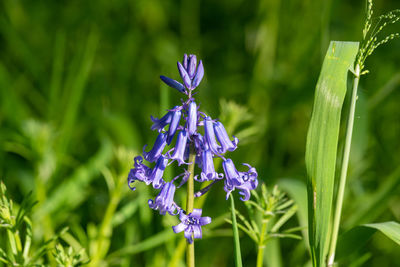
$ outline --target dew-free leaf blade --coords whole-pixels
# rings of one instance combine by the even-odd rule
[[[358,43],[354,42],[342,42],[332,41],[326,54],[316,88],[312,115],[307,137],[306,154],[307,182],[308,199],[309,233],[310,244],[313,266],[325,266],[325,259],[328,247],[333,195],[335,171],[340,121],[342,108],[346,92],[348,70],[352,67],[356,55],[358,50]]]
[[[360,225],[353,228],[343,234],[339,236],[338,242],[338,246],[336,259],[339,260],[349,257],[353,253],[362,248],[373,235],[378,231],[379,231],[387,237],[399,245],[400,245],[400,224],[392,221],[369,224]]]

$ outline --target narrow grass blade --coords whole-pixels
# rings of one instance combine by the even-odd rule
[[[234,200],[232,194],[230,196],[231,209],[232,227],[234,242],[234,248],[235,266],[238,267],[242,267],[241,251],[240,247],[240,243],[238,229],[237,224],[235,211],[235,207]]]
[[[309,235],[312,260],[314,266],[325,266],[325,259],[328,247],[332,206],[334,184],[335,168],[336,164],[338,140],[341,112],[346,92],[348,70],[351,68],[358,50],[358,43],[352,42],[331,42],[326,55],[318,81],[316,88],[313,111],[307,137],[306,154],[307,181],[308,199]]]

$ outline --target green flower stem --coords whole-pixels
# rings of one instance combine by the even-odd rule
[[[349,160],[351,144],[355,113],[355,109],[357,97],[357,91],[359,82],[360,74],[360,66],[361,65],[357,64],[355,70],[355,76],[353,86],[353,90],[351,100],[349,115],[347,125],[344,153],[342,161],[342,165],[337,198],[336,207],[332,232],[331,242],[328,257],[328,266],[333,266],[337,241],[341,215],[343,202]]]
[[[233,194],[230,194],[231,209],[232,225],[232,226],[234,241],[235,266],[238,267],[242,267],[241,251],[240,247],[240,243],[238,230],[235,211],[235,206],[233,196]]]
[[[256,267],[261,267],[263,266],[264,252],[265,248],[265,244],[266,242],[264,238],[265,238],[267,230],[268,220],[263,218],[262,225],[258,246],[257,261]]]
[[[190,175],[187,182],[187,201],[186,210],[187,214],[191,213],[193,211],[194,201],[194,174],[195,160],[196,154],[193,145],[190,146],[189,163],[188,170],[190,174]],[[194,243],[194,240],[191,244],[187,243],[187,259],[186,259],[188,267],[194,267],[195,265]]]

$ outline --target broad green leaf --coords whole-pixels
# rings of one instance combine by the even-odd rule
[[[336,259],[339,260],[349,256],[364,246],[367,242],[372,236],[374,234],[379,231],[387,237],[395,242],[400,246],[400,224],[396,222],[390,221],[388,222],[376,223],[370,224],[366,224],[354,227],[340,236],[339,235],[337,250]]]
[[[306,153],[307,183],[308,199],[309,235],[313,266],[325,266],[325,259],[328,247],[332,206],[335,172],[341,111],[346,93],[348,70],[351,68],[358,50],[358,43],[354,42],[340,42],[332,41],[326,54],[316,88],[313,110],[307,138]]]

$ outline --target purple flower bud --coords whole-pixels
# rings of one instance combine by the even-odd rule
[[[188,66],[189,59],[187,55],[188,54],[184,54],[183,62],[182,63],[184,68],[187,70]]]
[[[188,115],[187,124],[187,128],[189,136],[192,136],[197,130],[197,115],[198,117],[197,110],[197,105],[193,100],[189,105]]]
[[[165,183],[163,179],[162,178],[163,174],[169,160],[162,155],[158,158],[158,159],[154,168],[149,178],[152,182],[155,189],[158,189]]]
[[[146,160],[150,162],[153,162],[157,160],[160,156],[161,155],[166,144],[167,134],[165,133],[160,132],[157,138],[151,151],[147,152],[145,152],[145,149],[147,145],[144,146],[143,151],[143,155]]]
[[[181,77],[186,87],[186,88],[190,89],[191,87],[191,80],[189,76],[189,75],[186,70],[179,61],[177,64],[178,64],[178,69]]]
[[[189,71],[187,71],[189,75],[190,79],[194,79],[192,78],[194,77],[197,63],[197,59],[195,55],[190,55],[189,58],[189,65],[187,69]]]
[[[192,89],[195,89],[200,83],[204,75],[204,69],[203,64],[201,59],[197,68],[196,74],[192,82]]]
[[[237,148],[238,138],[236,138],[235,136],[233,141],[230,140],[228,135],[222,123],[218,121],[214,124],[214,129],[217,139],[221,145],[221,148],[220,153],[224,154],[227,150],[232,151],[233,151]]]
[[[201,176],[200,174],[200,179],[196,178],[198,177],[196,174],[195,180],[201,182],[213,180],[217,179],[221,179],[223,178],[223,174],[222,173],[220,174],[215,171],[212,152],[210,150],[206,150],[202,152],[200,161],[198,165],[200,165],[202,169]]]
[[[180,121],[181,115],[181,110],[175,110],[173,113],[171,122],[169,127],[168,136],[166,140],[169,146],[174,136]],[[175,108],[177,108],[176,106]]]
[[[202,211],[201,209],[193,209],[193,212],[187,215],[183,212],[181,212],[179,216],[180,218],[181,223],[180,223],[176,226],[172,227],[174,232],[177,233],[184,231],[184,235],[190,245],[193,241],[193,238],[200,239],[202,238],[202,231],[201,226],[211,223],[211,218],[209,217],[201,217]]]
[[[152,169],[142,163],[144,159],[140,156],[138,156],[134,158],[135,163],[134,164],[134,169],[131,169],[129,174],[128,177],[128,185],[130,189],[134,191],[136,188],[131,186],[131,182],[132,183],[137,180],[143,182],[145,182],[148,186],[152,181],[149,176],[151,175]]]
[[[182,163],[186,164],[188,163],[184,162],[185,152],[187,142],[187,138],[188,136],[186,131],[184,130],[183,130],[179,132],[176,144],[172,156],[169,157],[169,159],[175,160],[179,161],[178,162],[179,167]]]
[[[179,92],[184,93],[185,93],[185,88],[183,84],[177,81],[162,75],[160,77],[162,81],[168,85],[169,86],[178,90]]]
[[[215,137],[213,123],[214,125],[214,123],[211,118],[207,116],[204,120],[204,126],[205,136],[204,134],[205,141],[207,144],[210,150],[215,154],[220,154],[221,147],[217,144]]]
[[[155,210],[159,210],[159,211],[161,215],[165,215],[167,211],[170,215],[177,215],[173,213],[176,209],[176,206],[174,202],[174,196],[176,188],[174,184],[171,182],[169,182],[164,184],[160,192],[154,201],[150,199],[148,202],[150,208],[151,208]]]
[[[171,111],[170,111],[160,119],[156,118],[152,116],[151,117],[152,122],[153,120],[153,125],[151,126],[151,130],[158,130],[159,132],[163,131],[165,126],[171,122],[173,112]]]
[[[239,198],[243,201],[249,200],[250,196],[250,190],[254,190],[257,187],[258,183],[257,177],[258,175],[255,168],[252,167],[248,164],[243,164],[250,169],[246,172],[238,172],[234,164],[231,159],[226,159],[223,163],[223,167],[225,174],[226,178],[225,182],[224,189],[227,192],[226,199],[228,199],[230,193],[236,188],[240,190],[240,194],[244,197]]]

